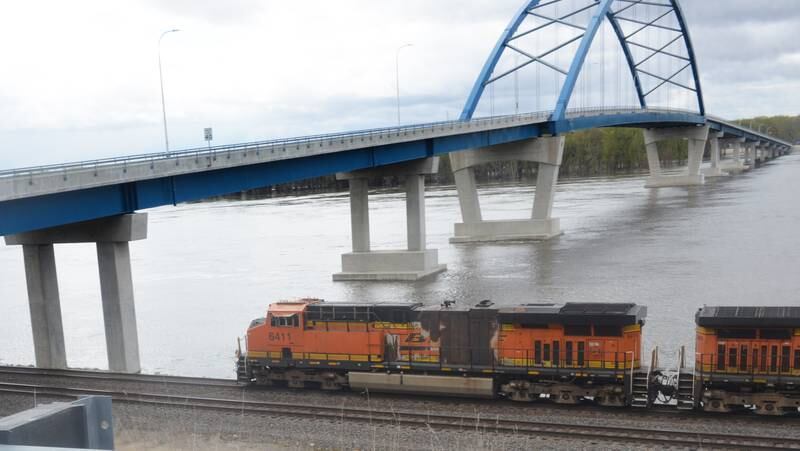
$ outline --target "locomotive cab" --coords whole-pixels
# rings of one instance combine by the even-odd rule
[[[723,412],[752,408],[758,414],[776,415],[787,413],[796,413],[800,403],[800,307],[707,307],[700,308],[696,315],[697,326],[695,376],[701,382],[695,395],[704,410]]]

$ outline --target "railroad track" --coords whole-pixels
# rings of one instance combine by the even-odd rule
[[[341,421],[453,430],[519,434],[539,436],[553,436],[570,439],[598,440],[667,446],[686,446],[692,448],[714,448],[755,450],[782,449],[800,450],[800,438],[790,438],[682,431],[678,430],[626,427],[603,425],[571,424],[543,421],[497,418],[485,418],[462,415],[435,414],[410,411],[390,411],[352,407],[240,400],[119,391],[58,387],[26,384],[0,383],[0,392],[7,393],[70,398],[83,395],[102,395],[112,397],[114,402],[176,408],[204,409],[241,415],[291,416]]]
[[[237,383],[235,379],[209,378],[162,375],[119,373],[115,373],[102,370],[69,369],[63,370],[16,366],[0,366],[0,375],[49,377],[70,379],[76,381],[83,380],[90,384],[97,382],[111,381],[194,387],[251,389],[251,387]],[[625,413],[639,416],[643,415],[652,417],[684,419],[690,415],[700,419],[707,418],[719,419],[723,417],[742,419],[749,421],[761,421],[771,424],[786,421],[796,421],[796,417],[786,417],[782,418],[758,416],[750,412],[738,412],[723,414],[698,411],[677,411],[673,405],[655,405],[648,409],[642,410],[624,410],[603,408],[592,404],[585,404],[582,408],[608,412],[612,411],[616,414]],[[575,407],[550,403],[546,403],[548,409],[568,410]],[[469,399],[474,403],[490,403],[503,402],[498,400],[489,401],[480,399]],[[384,393],[380,395],[392,397],[397,395]],[[433,397],[421,395],[421,398],[430,399]],[[454,398],[445,397],[448,402]],[[400,398],[408,399],[407,394]]]
[[[104,380],[109,381],[153,383],[195,386],[228,387],[237,387],[238,385],[235,379],[206,378],[179,376],[119,373],[115,373],[101,370],[83,370],[69,369],[65,370],[36,368],[32,367],[0,366],[0,375],[25,375],[54,377],[75,379]]]

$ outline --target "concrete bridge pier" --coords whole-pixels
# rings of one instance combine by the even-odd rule
[[[709,168],[705,168],[702,172],[705,177],[722,177],[731,175],[727,172],[722,170],[720,162],[721,158],[721,154],[720,145],[725,144],[720,141],[724,137],[724,133],[716,133],[716,132],[709,135],[708,140],[710,147],[711,165]]]
[[[731,154],[730,158],[721,162],[720,166],[722,170],[730,174],[739,174],[745,170],[745,166],[741,156],[743,144],[746,142],[745,138],[733,137],[728,137],[719,139],[719,144],[724,148],[731,148]]]
[[[766,143],[762,141],[755,142],[755,148],[754,152],[755,158],[755,167],[759,167],[765,163],[767,159]]]
[[[562,234],[559,220],[551,215],[559,168],[562,161],[564,145],[564,136],[533,139],[519,143],[512,143],[474,149],[450,154],[451,164],[455,176],[463,222],[454,224],[454,237],[450,238],[451,243],[483,242],[517,240],[546,240]],[[536,188],[534,203],[530,219],[512,220],[483,220],[475,178],[474,168],[478,165],[497,161],[529,161],[538,163]]]
[[[147,214],[128,214],[7,236],[5,236],[6,245],[21,245],[23,250],[37,368],[67,368],[54,250],[53,244],[78,243],[96,243],[97,251],[109,370],[117,372],[136,373],[140,371],[139,352],[129,249],[129,242],[146,238],[147,232]]]
[[[374,169],[336,174],[337,180],[348,180],[350,188],[352,243],[353,252],[342,255],[342,272],[333,275],[333,281],[367,280],[372,281],[415,281],[445,271],[447,266],[438,263],[438,251],[434,249],[427,249],[426,242],[424,187],[424,174],[436,174],[438,170],[439,158],[435,157]],[[368,180],[373,177],[390,176],[404,176],[406,190],[407,250],[392,250],[376,251],[371,249],[369,218],[368,191]]]
[[[756,164],[756,160],[755,143],[753,142],[746,141],[744,145],[745,152],[746,168],[748,170],[755,168]]]
[[[647,180],[645,187],[650,188],[704,185],[704,177],[700,170],[702,160],[709,133],[709,126],[699,127],[682,127],[644,130],[644,139],[646,147],[650,172],[650,176]],[[657,143],[664,140],[677,138],[688,140],[688,171],[685,175],[668,176],[663,174],[658,153]]]

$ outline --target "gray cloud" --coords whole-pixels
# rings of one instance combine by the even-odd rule
[[[185,18],[197,19],[213,24],[234,25],[252,22],[258,18],[261,13],[265,11],[267,3],[259,0],[227,0],[223,2],[210,0],[146,0],[145,2],[154,9],[160,10],[176,19]]]
[[[106,3],[87,1],[63,10],[64,19],[42,26],[43,32],[9,49],[5,63],[16,70],[0,74],[0,116],[6,118],[0,126],[0,167],[160,150],[162,143],[157,73],[152,45],[165,24],[187,28],[187,32],[172,38],[165,50],[171,140],[179,147],[202,145],[202,127],[213,125],[217,144],[393,125],[396,120],[394,92],[394,48],[405,42],[414,42],[415,48],[403,54],[403,122],[423,122],[456,118],[491,47],[523,0],[407,0],[338,0],[334,2],[289,2],[246,0],[223,2],[180,0],[146,0],[146,7],[130,2],[122,16]],[[728,118],[800,112],[800,50],[795,35],[800,26],[800,0],[682,0],[700,65],[708,111]],[[533,71],[520,76],[521,111],[543,108],[554,102],[554,93],[539,93]],[[497,113],[513,112],[513,86],[511,76],[496,87]],[[575,89],[585,97],[625,102],[625,95],[602,91],[596,79]],[[56,29],[64,23],[80,22],[85,37],[49,55],[50,50],[77,32]],[[625,67],[606,62],[605,76],[610,80],[627,77]],[[58,1],[32,0],[41,6],[62,7]],[[105,11],[90,21],[82,9]],[[20,31],[9,30],[4,39],[16,39]],[[110,42],[93,50],[99,36]],[[562,57],[559,65],[567,66],[569,58]],[[34,17],[27,10],[18,17]],[[45,78],[54,71],[62,76]]]

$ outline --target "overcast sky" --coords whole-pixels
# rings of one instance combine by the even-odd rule
[[[167,35],[161,45],[171,148],[204,146],[203,127],[214,127],[214,144],[220,144],[395,125],[395,49],[408,42],[415,45],[401,51],[400,66],[403,123],[456,119],[486,57],[522,0],[461,1],[451,0],[355,0],[317,1],[229,0],[225,1],[171,0],[110,1],[96,0],[6,0],[0,11],[0,50],[3,66],[0,78],[0,168],[6,168],[164,150],[158,66],[157,40],[164,29],[179,28],[183,31]],[[696,48],[708,112],[727,118],[800,113],[800,0],[682,0]],[[596,83],[583,88],[585,106],[600,101],[607,105],[633,98],[608,91],[613,84],[604,78],[605,95]],[[535,94],[531,72],[519,80],[522,111],[546,107]],[[604,77],[615,79],[615,63],[609,62]],[[675,98],[665,91],[664,101]]]

